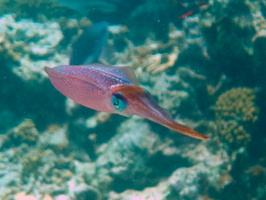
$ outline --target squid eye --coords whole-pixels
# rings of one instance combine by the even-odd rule
[[[127,103],[126,99],[122,96],[121,92],[116,92],[118,93],[114,93],[112,96],[112,104],[117,111],[121,111],[125,109],[127,104]]]

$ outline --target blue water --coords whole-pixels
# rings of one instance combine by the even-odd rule
[[[265,99],[266,17],[266,1],[244,1],[146,0],[129,1],[115,0],[69,1],[65,0],[49,1],[0,0],[0,169],[0,200],[23,200],[27,199],[46,200],[179,200],[210,199],[233,200],[266,199],[266,176]],[[54,88],[44,70],[44,66],[53,67],[72,64],[74,65],[87,64],[85,61],[117,66],[131,66],[138,79],[138,85],[150,93],[158,104],[168,111],[161,111],[167,116],[171,115],[176,121],[209,137],[207,140],[200,140],[182,134],[138,116],[112,114],[93,110],[82,106],[67,98]],[[114,104],[123,102],[123,113],[130,105],[137,106],[148,101],[140,102],[139,97],[129,101],[122,93],[116,93],[120,100]],[[96,100],[101,97],[84,90]],[[112,98],[107,91],[105,99],[110,98],[110,107]],[[133,78],[136,84],[133,74],[127,74],[127,78]],[[152,111],[143,111],[146,117]],[[72,88],[72,84],[63,87]],[[82,80],[88,79],[85,74]],[[131,95],[135,91],[127,91]]]

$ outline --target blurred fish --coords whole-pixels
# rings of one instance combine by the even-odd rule
[[[108,1],[102,0],[62,0],[54,0],[57,2],[61,4],[71,8],[75,10],[84,15],[88,15],[91,12],[96,9],[99,12],[105,12],[109,13],[110,12],[114,12],[117,10],[117,6],[113,3],[119,1],[119,0]]]
[[[53,0],[61,4],[71,8],[75,10],[81,14],[88,17],[89,18],[94,21],[100,21],[104,20],[111,21],[120,21],[125,19],[120,17],[122,16],[126,16],[127,15],[139,5],[145,1],[143,0],[126,0],[128,1],[120,0]]]
[[[73,43],[72,48],[72,52],[70,60],[70,65],[78,65],[82,64],[89,63],[97,62],[99,57],[100,57],[102,50],[102,49],[106,44],[106,42],[108,38],[108,27],[109,23],[105,21],[101,21],[101,22],[94,23],[93,25],[86,28],[85,29],[80,37]]]

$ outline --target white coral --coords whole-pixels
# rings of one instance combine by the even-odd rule
[[[14,59],[12,60],[19,64],[10,64],[10,67],[12,67],[13,72],[25,80],[31,80],[33,79],[42,80],[44,76],[43,66],[54,66],[67,63],[67,59],[66,55],[57,53],[57,46],[63,38],[63,35],[59,25],[57,22],[52,22],[40,23],[29,20],[24,19],[17,21],[15,14],[8,14],[0,18],[0,40],[2,41],[3,51],[8,55],[5,55]]]

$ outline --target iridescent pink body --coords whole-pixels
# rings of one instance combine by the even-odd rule
[[[99,111],[121,114],[126,116],[130,114],[141,116],[157,123],[186,135],[199,139],[207,139],[208,137],[199,133],[191,128],[182,125],[178,123],[169,115],[167,111],[158,105],[154,100],[151,95],[142,88],[137,85],[137,79],[132,69],[128,66],[119,67],[100,64],[78,65],[80,66],[68,65],[60,66],[53,68],[45,67],[45,70],[49,76],[51,82],[63,95],[82,105]]]

